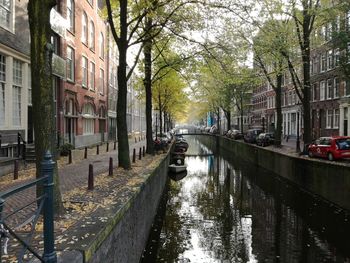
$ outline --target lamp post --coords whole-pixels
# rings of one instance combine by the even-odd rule
[[[299,111],[297,111],[297,133],[296,148],[296,152],[299,153],[300,153],[300,140],[299,125]]]

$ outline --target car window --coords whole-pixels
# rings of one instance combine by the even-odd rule
[[[340,139],[336,140],[336,143],[337,145],[340,150],[349,150],[350,148],[350,139]]]
[[[331,144],[331,139],[328,138],[324,140],[324,144],[322,145],[330,146]]]

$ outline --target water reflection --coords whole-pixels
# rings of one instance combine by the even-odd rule
[[[349,262],[349,250],[348,237],[350,233],[349,226],[345,213],[325,205],[320,201],[298,190],[265,171],[251,165],[247,165],[224,154],[223,157],[206,156],[202,157],[186,157],[186,162],[188,166],[187,176],[179,181],[169,181],[169,189],[163,199],[163,209],[161,206],[153,232],[158,234],[152,236],[142,262]],[[191,153],[197,152],[201,154],[206,154],[210,151],[194,140],[189,143]]]

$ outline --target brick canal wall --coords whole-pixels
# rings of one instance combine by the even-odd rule
[[[307,191],[319,196],[324,199],[342,208],[350,210],[350,166],[342,163],[332,162],[322,159],[302,157],[290,155],[273,151],[268,148],[259,147],[255,145],[245,143],[241,141],[237,141],[219,136],[197,136],[200,141],[209,146],[216,142],[219,150],[222,149],[245,161],[251,162],[272,172],[294,183]]]

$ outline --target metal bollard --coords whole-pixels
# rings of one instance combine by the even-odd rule
[[[14,163],[14,180],[17,180],[18,178],[19,167],[19,163],[18,160],[15,160]]]
[[[132,162],[135,163],[136,159],[136,151],[134,147],[133,152]]]
[[[114,144],[113,149],[116,150],[116,141],[114,141]]]
[[[107,142],[106,148],[106,152],[110,151],[109,150],[109,142]]]
[[[109,176],[113,176],[113,159],[111,156],[109,159]]]
[[[141,148],[140,146],[139,151],[139,159],[140,161],[142,157],[141,153],[142,155]]]
[[[96,155],[99,155],[99,145],[97,145],[96,150]]]
[[[143,157],[145,157],[145,147],[144,145],[142,151],[143,149]]]
[[[137,138],[135,136],[135,143],[137,143]]]
[[[93,169],[93,165],[91,164],[89,164],[88,182],[88,190],[93,190],[94,188],[94,180]]]
[[[68,160],[69,158],[68,163],[71,164],[72,162],[72,151],[70,150],[69,149]]]
[[[84,159],[87,159],[87,147],[85,147],[84,154]]]

